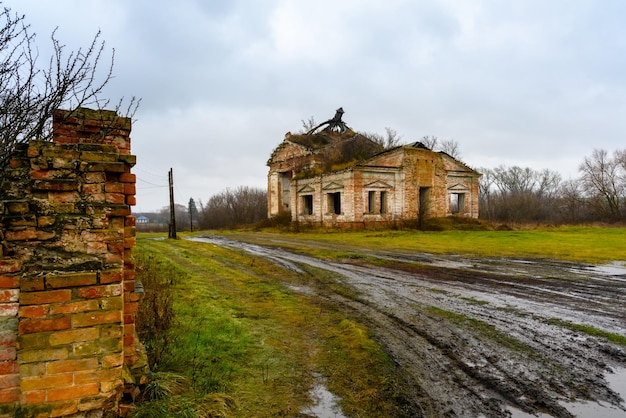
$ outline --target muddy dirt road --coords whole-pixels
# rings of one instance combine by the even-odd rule
[[[409,400],[419,415],[426,417],[501,417],[553,416],[612,417],[626,416],[623,391],[626,384],[626,348],[601,337],[574,329],[574,324],[626,337],[626,268],[618,266],[592,266],[563,262],[498,259],[473,259],[456,256],[440,256],[383,251],[365,254],[394,261],[403,269],[375,267],[347,259],[343,262],[331,262],[285,251],[277,241],[261,245],[215,237],[196,238],[221,246],[236,247],[270,260],[288,269],[302,271],[304,265],[334,272],[338,283],[347,291],[333,291],[330,286],[318,284],[314,278],[293,290],[316,294],[369,326],[396,364],[398,372],[413,390]]]

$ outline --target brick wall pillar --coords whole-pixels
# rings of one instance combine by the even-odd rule
[[[122,367],[135,361],[134,326],[138,300],[135,290],[135,279],[132,249],[135,244],[135,221],[130,209],[135,203],[135,177],[130,171],[136,160],[130,153],[130,119],[119,117],[115,112],[80,109],[76,112],[56,111],[53,120],[53,142],[33,141],[16,152],[3,176],[0,207],[3,255],[0,261],[0,415],[21,414],[25,416],[80,416],[88,411],[116,408],[123,385]]]

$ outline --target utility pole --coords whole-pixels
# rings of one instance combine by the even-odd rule
[[[168,238],[175,239],[177,238],[176,233],[175,205],[174,200],[173,176],[173,170],[171,167],[169,173],[168,179],[169,177],[169,185],[170,207],[170,222],[169,227]]]
[[[189,215],[190,219],[190,232],[193,232],[193,219],[194,211],[195,213],[197,211],[196,207],[195,202],[193,199],[194,198],[190,198],[188,206]]]

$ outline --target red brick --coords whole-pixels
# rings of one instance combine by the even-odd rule
[[[84,178],[86,183],[103,183],[106,181],[106,177],[105,173],[97,172],[91,172],[89,173],[85,173]]]
[[[125,248],[124,247],[124,242],[122,241],[118,241],[116,242],[112,242],[108,243],[107,248],[108,246],[108,251],[112,253],[123,253]]]
[[[100,273],[100,280],[99,280],[101,284],[116,283],[118,283],[122,281],[122,274],[120,270],[115,270],[113,271],[105,271]]]
[[[37,180],[46,179],[53,179],[57,177],[59,173],[59,171],[57,170],[31,170],[29,173],[30,178],[33,179]]]
[[[121,353],[117,354],[115,354],[107,355],[102,357],[101,362],[102,367],[108,368],[112,368],[120,366],[123,364],[123,357]]]
[[[115,204],[122,204],[126,203],[126,199],[125,201],[126,196],[122,193],[107,193],[105,194],[106,198],[106,202],[108,203]]]
[[[136,227],[132,226],[126,226],[124,229],[124,237],[136,237]]]
[[[52,216],[38,216],[37,219],[37,224],[39,227],[43,227],[53,225],[56,221],[56,217]]]
[[[17,302],[19,299],[19,289],[8,289],[4,290],[0,289],[0,303]]]
[[[50,335],[49,340],[51,346],[68,344],[78,342],[89,341],[94,340],[99,338],[100,332],[98,328],[80,328],[82,329],[71,330],[56,332]]]
[[[0,375],[13,374],[18,374],[19,372],[19,364],[16,360],[12,360],[10,361],[4,361],[0,362]]]
[[[71,328],[71,319],[68,317],[61,317],[63,318],[47,319],[38,319],[24,320],[20,321],[18,328],[20,334],[27,334],[40,332],[53,331],[63,330]]]
[[[0,276],[0,288],[19,288],[19,277],[15,276]]]
[[[69,354],[67,347],[58,347],[54,348],[37,349],[27,350],[20,350],[20,364],[41,362],[46,361],[63,360],[68,358]]]
[[[117,368],[113,369],[107,369],[95,370],[80,372],[75,373],[75,383],[80,384],[93,383],[121,379],[121,369]]]
[[[47,363],[47,371],[51,374],[68,373],[80,371],[90,370],[94,370],[98,368],[98,359],[94,358],[85,358],[87,359],[65,360],[61,360]]]
[[[136,320],[136,315],[134,314],[124,314],[124,322],[125,326],[127,325],[134,324]]]
[[[73,179],[56,179],[52,180],[39,180],[35,181],[32,187],[34,190],[56,192],[70,192],[78,190],[78,183]]]
[[[7,241],[23,241],[37,239],[36,228],[30,227],[22,230],[14,231],[5,231],[5,237]]]
[[[87,183],[89,184],[84,184],[82,188],[82,192],[85,194],[90,194],[90,195],[103,193],[103,189],[102,184],[96,183]]]
[[[51,389],[49,388],[62,387],[72,385],[74,378],[73,372],[59,374],[29,377],[23,377],[21,381],[21,389],[26,392],[32,390]]]
[[[26,392],[21,394],[21,404],[39,404],[45,402],[46,398],[46,390],[38,390],[34,391]]]
[[[0,348],[0,361],[11,361],[16,359],[16,348],[14,347],[7,347],[5,348]]]
[[[127,267],[124,271],[124,281],[134,281],[136,278],[136,273],[134,269],[134,264],[132,264],[132,268],[129,264]],[[133,288],[128,291],[134,291],[134,286]],[[130,264],[132,263],[127,263]]]
[[[29,212],[29,206],[28,202],[24,202],[23,201],[19,202],[9,202],[5,203],[5,207],[7,211],[8,209],[9,214],[14,214],[21,215],[25,214]]]
[[[135,227],[136,225],[136,217],[134,216],[129,216],[125,217],[125,226],[130,227]]]
[[[38,277],[30,277],[26,278],[26,277],[22,278],[20,282],[20,287],[23,292],[40,291],[45,289],[45,285],[43,276]]]
[[[124,310],[124,312],[125,314],[136,313],[138,309],[138,302],[128,302],[130,303],[125,303]]]
[[[125,301],[128,302],[138,302],[140,299],[140,297],[138,293],[132,293],[128,292],[126,293],[125,294]]]
[[[130,335],[128,336],[124,336],[124,346],[134,346],[135,342],[135,340],[134,335]]]
[[[97,283],[97,272],[85,272],[83,273],[67,273],[51,276],[46,277],[45,281],[46,287],[58,289],[58,288],[75,287],[92,285]]]
[[[8,330],[10,331],[5,331],[1,333],[0,334],[0,347],[11,347],[15,346],[17,339],[17,330]]]
[[[124,184],[123,189],[123,193],[127,195],[135,195],[136,193],[136,185],[134,184]]]
[[[18,316],[18,311],[19,305],[16,301],[15,303],[0,303],[0,316]]]
[[[0,273],[14,273],[20,271],[22,267],[21,262],[21,260],[14,259],[8,258],[2,258],[4,259],[0,259]]]
[[[136,245],[136,238],[134,237],[126,237],[128,238],[124,238],[124,244],[125,248],[131,249],[135,247]]]
[[[69,191],[60,191],[62,192],[49,193],[49,201],[52,203],[75,203],[81,200],[79,195],[77,192]]]
[[[47,307],[39,305],[34,305],[32,306],[23,306],[19,308],[19,316],[22,318],[45,318],[47,315],[47,311],[48,311]]]
[[[134,196],[128,195],[126,198],[126,204],[130,205],[131,206],[135,206],[136,204],[136,197]]]
[[[123,183],[136,183],[136,176],[135,174],[127,173],[123,173],[119,175],[119,181]]]
[[[4,389],[16,387],[20,386],[20,376],[19,372],[14,374],[0,375],[0,389]]]
[[[94,311],[99,309],[99,302],[96,300],[90,300],[86,301],[80,301],[50,306],[50,315],[65,314],[71,314],[75,313],[84,312]]]
[[[15,387],[17,388],[12,388],[1,390],[0,391],[0,404],[4,404],[16,402],[20,400],[20,391],[19,387]]]
[[[89,383],[91,384],[79,385],[75,385],[68,387],[53,389],[48,389],[47,394],[48,401],[52,402],[61,400],[78,399],[85,397],[96,395],[99,393],[99,387],[98,383]]]
[[[21,292],[20,294],[19,301],[21,305],[37,305],[51,303],[55,303],[66,302],[71,300],[71,290],[67,289],[61,290],[56,290],[36,292]]]
[[[118,296],[122,296],[122,288],[120,284],[112,284],[108,285],[104,285],[78,289],[78,296],[82,298],[91,299]]]
[[[77,314],[72,317],[73,326],[76,328],[99,325],[103,324],[112,323],[118,323],[122,321],[121,312],[117,311],[109,311],[105,312],[97,312],[89,313]]]
[[[124,184],[116,182],[107,182],[105,186],[105,191],[108,193],[124,193],[124,188],[125,190]]]
[[[52,409],[50,412],[50,417],[53,418],[60,417],[64,417],[69,415],[73,415],[79,412],[78,408],[79,402],[77,399],[72,399],[74,400],[63,401],[51,403]]]
[[[107,253],[104,255],[106,263],[121,263],[124,261],[123,254],[119,253]],[[107,251],[101,251],[104,253]]]

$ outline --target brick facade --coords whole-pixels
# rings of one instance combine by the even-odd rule
[[[320,150],[292,142],[291,134],[287,134],[286,138],[276,149],[268,162],[268,216],[272,217],[284,212],[289,212],[293,221],[323,226],[359,227],[371,224],[389,224],[397,222],[417,220],[421,217],[435,217],[456,216],[478,218],[478,198],[480,174],[459,161],[442,152],[435,152],[418,144],[401,146],[385,151],[338,171],[314,169],[320,166],[319,157]],[[328,153],[328,147],[340,148],[341,140],[352,140],[338,138],[337,142],[325,145],[322,151]]]
[[[123,387],[122,368],[135,362],[135,318],[139,297],[135,290],[135,274],[132,253],[135,242],[135,221],[130,208],[135,202],[135,176],[130,172],[136,160],[130,153],[131,119],[119,117],[115,112],[80,109],[75,112],[57,111],[53,116],[53,142],[34,140],[17,148],[3,174],[0,186],[1,195],[0,204],[2,256],[0,260],[0,416],[84,416],[108,409],[115,409]]]

